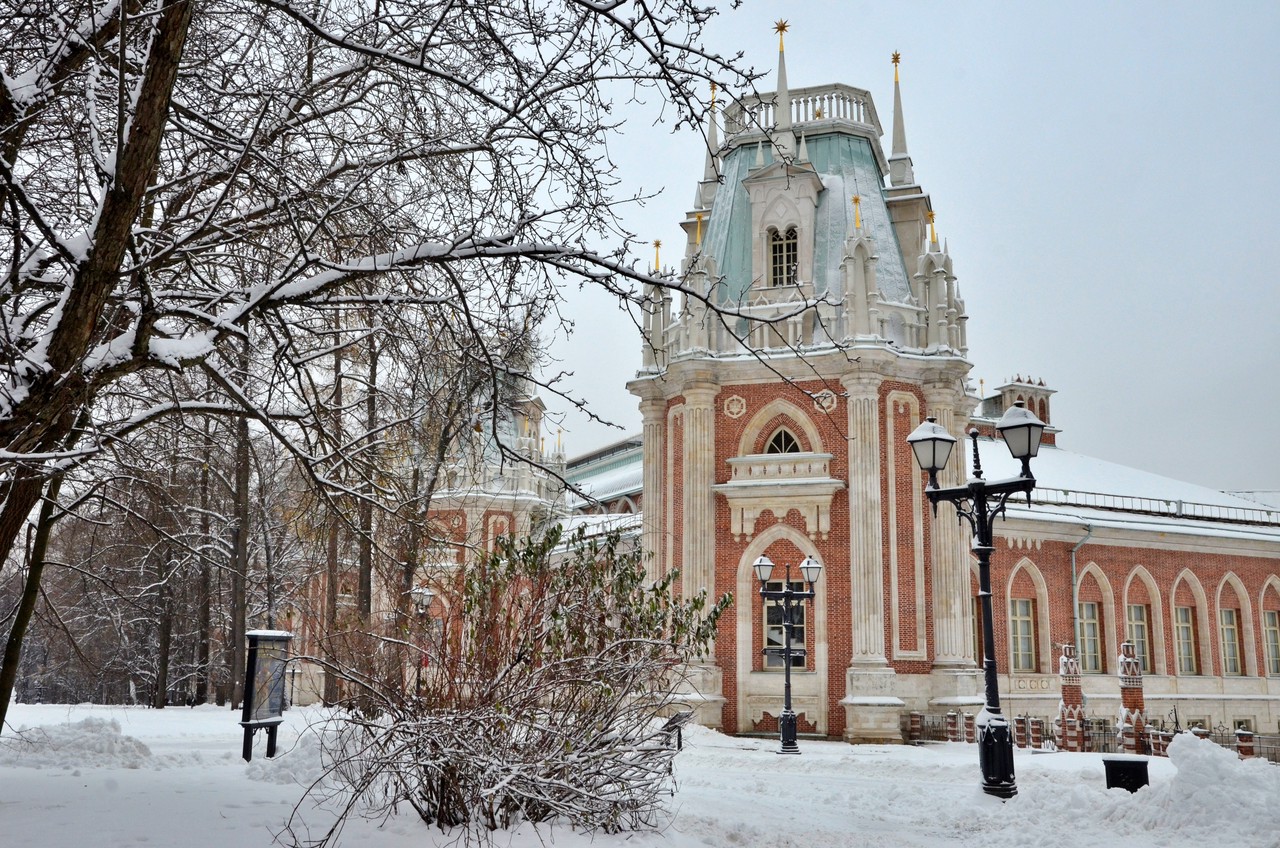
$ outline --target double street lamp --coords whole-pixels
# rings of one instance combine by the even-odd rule
[[[1037,455],[1045,425],[1019,400],[1006,411],[996,426],[1013,456],[1022,464],[1020,476],[998,481],[983,480],[978,451],[978,430],[970,429],[973,448],[973,475],[965,485],[943,489],[937,488],[937,473],[944,468],[957,440],[930,416],[906,438],[918,463],[929,477],[925,492],[936,514],[938,502],[945,501],[954,504],[959,517],[969,523],[974,535],[973,549],[979,560],[979,594],[982,618],[985,689],[985,706],[977,721],[979,755],[984,792],[1007,799],[1017,793],[1013,759],[1013,739],[1007,719],[1002,715],[999,700],[990,579],[990,562],[993,549],[993,526],[995,519],[1003,515],[1011,495],[1026,493],[1029,501],[1035,482],[1028,462]]]
[[[798,567],[808,587],[805,591],[792,589],[790,578],[790,564],[786,565],[786,577],[781,590],[768,589],[768,584],[775,565],[767,556],[762,555],[752,564],[755,574],[760,583],[760,596],[765,602],[778,600],[782,615],[783,641],[782,648],[765,647],[764,652],[768,654],[775,653],[782,656],[784,671],[784,707],[779,720],[781,747],[778,753],[787,754],[800,754],[797,742],[797,718],[792,708],[791,691],[791,677],[792,657],[806,657],[806,648],[792,648],[793,632],[796,625],[794,611],[797,606],[803,607],[804,601],[815,597],[814,585],[822,570],[822,564],[814,557],[806,557]]]

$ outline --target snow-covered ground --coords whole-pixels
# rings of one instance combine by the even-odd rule
[[[696,727],[685,734],[685,750],[677,759],[678,790],[670,805],[670,819],[663,832],[592,837],[558,828],[498,834],[494,843],[505,848],[540,848],[545,844],[574,848],[667,848],[671,846],[769,846],[773,848],[936,848],[943,846],[1071,848],[1078,846],[1280,848],[1280,768],[1258,760],[1243,762],[1209,742],[1180,736],[1171,747],[1171,758],[1150,760],[1151,785],[1135,794],[1106,788],[1100,755],[1017,752],[1018,795],[1005,804],[980,792],[976,748],[959,743],[897,748],[803,741],[801,757],[775,755],[776,741],[730,738]],[[238,714],[214,708],[149,710],[90,706],[12,705],[0,742],[0,845],[48,848],[74,846],[269,846],[318,768],[317,746],[308,743],[308,728],[327,715],[320,709],[289,710],[280,738],[281,756],[267,762],[260,733],[252,765],[241,761]],[[385,821],[352,821],[342,833],[342,844],[369,848],[449,845],[457,837],[425,826],[411,812]],[[312,837],[324,833],[333,814],[306,804],[300,813]]]

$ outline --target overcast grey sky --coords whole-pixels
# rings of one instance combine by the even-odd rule
[[[841,82],[870,90],[887,134],[892,129],[892,52],[900,50],[906,131],[918,181],[931,196],[940,238],[947,238],[967,310],[972,376],[991,389],[1015,374],[1035,376],[1056,390],[1052,415],[1065,448],[1220,489],[1280,489],[1280,455],[1273,446],[1280,432],[1280,340],[1274,208],[1280,187],[1280,3],[969,3],[749,2],[723,14],[709,27],[707,45],[722,52],[746,51],[745,63],[770,72],[760,89],[773,90],[778,43],[771,22],[788,19],[787,62],[791,87]],[[566,447],[571,456],[640,430],[636,402],[623,386],[640,365],[640,341],[630,322],[606,298],[573,295],[577,333],[551,351],[575,374],[572,385],[603,415],[623,426],[613,431],[571,415],[566,420]],[[704,158],[698,135],[651,126],[653,109],[632,121],[611,149],[629,191],[665,189],[660,198],[626,215],[625,223],[641,236],[682,244],[678,223],[689,207]]]

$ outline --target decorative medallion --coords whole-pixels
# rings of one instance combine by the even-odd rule
[[[458,528],[462,526],[463,520],[460,515],[454,514],[450,519],[450,525],[454,528]]]
[[[833,392],[829,390],[824,390],[817,393],[813,396],[813,400],[815,408],[821,411],[831,413],[838,407],[838,396]]]
[[[740,396],[735,395],[729,397],[724,401],[723,408],[724,413],[728,418],[737,419],[741,417],[745,414],[747,407],[745,399]]]

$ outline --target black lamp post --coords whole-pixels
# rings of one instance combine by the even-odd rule
[[[979,594],[982,612],[985,691],[985,705],[978,723],[978,745],[984,792],[1007,799],[1017,793],[1013,759],[1013,740],[1008,723],[1000,710],[990,580],[990,561],[993,550],[993,521],[1004,514],[1008,500],[1013,494],[1026,493],[1029,500],[1036,483],[1029,466],[1029,460],[1037,454],[1045,425],[1020,400],[1006,412],[996,426],[1014,457],[1023,464],[1019,477],[990,482],[983,479],[979,458],[976,428],[968,431],[973,443],[973,475],[964,486],[937,489],[937,474],[946,464],[956,440],[930,416],[907,439],[920,466],[930,476],[925,491],[936,513],[939,501],[952,502],[960,518],[968,522],[974,534],[973,550],[979,559]]]
[[[800,754],[797,742],[797,718],[792,708],[791,693],[791,661],[793,656],[805,657],[805,648],[792,649],[792,636],[795,625],[793,607],[815,597],[814,585],[822,570],[821,562],[812,557],[806,557],[799,567],[802,575],[808,586],[808,590],[792,590],[790,578],[790,565],[786,565],[786,577],[783,590],[768,590],[767,585],[775,565],[768,557],[762,555],[752,565],[760,585],[760,596],[765,600],[781,601],[783,636],[783,645],[782,649],[765,647],[764,653],[778,653],[783,657],[784,677],[784,707],[779,720],[781,747],[778,753],[787,754]]]
[[[408,591],[419,619],[426,619],[433,601],[435,593],[427,587],[416,587]],[[421,696],[421,679],[423,660],[427,657],[425,639],[424,644],[419,647],[423,654],[415,658],[415,696]],[[429,627],[429,620],[425,626]]]

